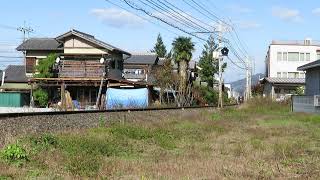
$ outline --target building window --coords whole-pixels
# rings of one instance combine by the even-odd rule
[[[288,55],[288,61],[299,61],[299,53],[297,52],[289,52]]]
[[[306,61],[310,61],[310,53],[306,53]]]
[[[282,75],[283,78],[288,78],[288,73],[287,72],[283,72]]]
[[[287,52],[283,52],[283,59],[281,60],[286,61],[287,61],[288,57],[288,53]]]
[[[300,53],[300,61],[305,61],[305,53]]]
[[[302,78],[305,78],[305,73],[301,72],[300,71],[300,76],[298,77]]]
[[[320,60],[320,51],[317,51],[317,60]]]
[[[34,73],[35,71],[36,62],[36,58],[34,57],[26,57],[26,73]]]
[[[299,78],[299,72],[289,72],[288,74],[288,78]]]
[[[278,52],[277,55],[277,59],[278,61],[282,61],[282,52]]]
[[[281,78],[281,72],[277,72],[277,78]]]

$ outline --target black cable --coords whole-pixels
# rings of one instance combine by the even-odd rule
[[[140,11],[151,17],[156,19],[166,24],[183,32],[189,35],[199,39],[203,41],[207,41],[206,40],[196,35],[185,30],[180,27],[166,21],[161,18],[156,16],[144,9],[140,7],[139,7],[135,4],[128,0],[123,0],[128,6],[138,11]]]
[[[186,27],[189,28],[193,29],[195,31],[203,31],[203,29],[202,28],[191,23],[185,20],[184,18],[178,17],[171,12],[161,6],[160,6],[156,3],[149,1],[151,0],[145,0],[148,2],[151,4],[152,4],[152,6],[140,0],[139,0],[140,2],[156,11],[161,14],[171,19],[173,18],[173,20]],[[166,13],[161,12],[164,11],[166,12]],[[159,8],[160,10],[158,10]],[[161,9],[162,11],[160,11]],[[166,14],[167,12],[168,14]],[[169,16],[170,15],[172,16]]]
[[[139,14],[134,13],[131,11],[123,7],[122,6],[115,3],[110,0],[104,0],[106,1],[113,5],[114,5],[124,10],[137,16],[143,19],[144,20],[145,20],[153,24],[166,30],[169,32],[170,32],[178,36],[179,36],[179,34],[164,27],[159,24],[155,23],[149,19],[139,15]]]

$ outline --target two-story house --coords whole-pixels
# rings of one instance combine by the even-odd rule
[[[302,71],[298,71],[297,68],[298,67],[316,60],[320,58],[320,42],[313,41],[310,39],[306,39],[303,41],[273,41],[269,46],[265,61],[266,65],[266,77],[261,81],[264,85],[264,95],[269,96],[275,99],[284,99],[288,95],[294,94],[297,87],[305,85],[305,73]]]
[[[33,38],[29,39],[20,45],[16,50],[25,52],[25,60],[26,74],[29,78],[29,82],[31,86],[36,85],[41,87],[47,89],[51,98],[50,101],[55,101],[61,97],[62,104],[66,103],[64,98],[65,90],[69,90],[72,100],[77,100],[81,108],[84,108],[95,105],[106,96],[107,87],[117,87],[124,86],[129,84],[138,86],[143,84],[135,84],[128,81],[122,77],[123,69],[124,56],[130,56],[132,55],[128,52],[97,39],[91,35],[73,29],[55,38]],[[46,78],[36,78],[32,75],[37,73],[35,70],[35,65],[44,58],[48,56],[51,53],[56,53],[58,56],[56,60],[54,77]]]

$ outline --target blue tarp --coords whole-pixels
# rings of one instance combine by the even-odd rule
[[[127,108],[146,108],[148,105],[148,90],[147,88],[133,89],[122,89],[108,88],[107,90],[106,101],[106,105],[107,109]]]

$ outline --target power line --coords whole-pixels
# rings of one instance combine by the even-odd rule
[[[145,0],[151,4],[151,5],[140,0],[139,0],[140,2],[154,10],[159,13],[186,27],[194,30],[195,31],[204,31],[202,30],[208,31],[208,30],[184,17],[178,12],[176,15],[174,14],[169,10],[158,4],[153,1],[147,0]],[[160,11],[164,11],[166,13],[164,13]],[[158,10],[159,9],[161,10]]]
[[[0,28],[13,30],[17,30],[19,28],[15,27],[6,25],[0,24]]]
[[[191,19],[193,19],[204,25],[209,27],[212,28],[212,26],[205,22],[204,22],[201,20],[195,17],[193,17],[189,14],[186,12],[185,12],[178,7],[171,3],[166,0],[163,0],[167,3],[165,3],[160,0],[159,2],[173,11],[177,13],[187,19],[191,21],[191,22],[195,22]],[[200,26],[202,26],[197,23],[195,23],[196,25]],[[213,31],[211,30],[209,30],[205,29],[206,30],[209,32]],[[166,5],[169,4],[170,6]],[[170,7],[171,5],[173,7]],[[189,18],[190,16],[191,20]],[[181,13],[178,12],[180,11]],[[214,27],[213,29],[215,29]]]
[[[110,0],[106,0],[107,2],[124,10],[130,13],[135,15],[135,16],[139,17],[144,20],[148,21],[148,22],[161,28],[165,30],[178,36],[179,34],[166,28],[163,26],[154,22],[149,19],[144,17],[132,12],[132,11],[129,10],[123,7],[122,6],[115,3]]]
[[[138,11],[140,11],[151,17],[156,19],[166,24],[183,32],[189,35],[199,39],[203,41],[207,41],[206,40],[192,33],[187,31],[182,28],[163,19],[159,17],[154,15],[148,11],[140,7],[128,0],[123,0],[127,5],[134,9]]]
[[[21,56],[2,56],[1,54],[0,58],[24,58]]]

